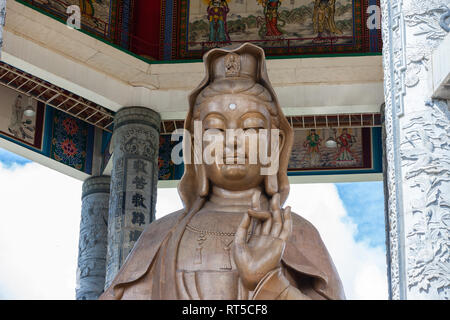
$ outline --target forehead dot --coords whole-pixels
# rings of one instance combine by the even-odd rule
[[[237,106],[235,105],[237,104],[231,103],[229,106],[229,107],[231,110],[235,110]]]

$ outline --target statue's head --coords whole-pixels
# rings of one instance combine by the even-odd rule
[[[247,43],[235,48],[212,49],[203,58],[206,69],[206,77],[189,97],[189,109],[185,124],[185,130],[189,131],[192,140],[201,136],[201,148],[194,147],[198,141],[185,141],[185,149],[191,152],[190,159],[198,159],[193,163],[188,163],[185,150],[185,173],[179,184],[179,192],[186,207],[190,208],[195,200],[208,195],[212,185],[233,191],[242,191],[261,186],[269,197],[279,192],[283,203],[287,197],[290,188],[287,177],[287,167],[293,140],[293,132],[279,105],[276,95],[268,79],[263,48]],[[269,155],[270,161],[261,161],[261,155]],[[217,141],[224,148],[217,148]],[[258,138],[257,143],[253,144],[256,140],[250,141],[254,138]],[[211,154],[210,160],[204,158]],[[208,149],[213,151],[208,154]]]

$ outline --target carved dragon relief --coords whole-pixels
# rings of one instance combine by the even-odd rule
[[[450,113],[446,103],[439,101],[432,101],[427,104],[429,111],[407,117],[406,125],[403,126],[403,137],[400,151],[405,184],[414,195],[415,200],[408,207],[405,213],[410,216],[412,221],[407,229],[406,242],[408,261],[408,288],[432,294],[436,294],[447,299],[450,298],[450,255],[449,251],[450,205],[450,160],[448,156],[450,152]]]
[[[407,51],[407,65],[405,83],[407,87],[415,87],[419,82],[424,76],[420,74],[424,71],[428,73],[431,53],[435,49],[448,33],[447,29],[443,27],[442,18],[450,11],[450,2],[447,0],[428,0],[426,1],[416,0],[406,1],[403,9],[406,26],[413,30],[412,34],[415,42],[412,46],[408,46]]]

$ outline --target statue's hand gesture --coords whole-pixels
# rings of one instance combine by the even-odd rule
[[[236,233],[233,245],[233,255],[241,278],[245,286],[249,290],[254,290],[257,285],[266,274],[280,266],[281,259],[285,246],[286,242],[292,231],[291,209],[289,206],[284,209],[280,208],[280,197],[279,192],[275,194],[270,201],[270,212],[266,211],[261,211],[259,202],[260,192],[254,194],[252,201],[252,209],[248,209],[248,213],[245,213]],[[247,239],[252,217],[257,221],[256,229],[247,241]]]

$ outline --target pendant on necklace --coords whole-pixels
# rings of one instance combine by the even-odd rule
[[[197,245],[195,253],[194,264],[202,264],[202,252],[203,244],[206,239],[206,235],[204,233],[200,233],[197,239]]]
[[[231,245],[234,239],[234,238],[227,242],[221,239],[220,240],[224,246],[223,249],[225,251],[225,255],[223,258],[222,267],[219,269],[227,270],[231,270],[232,268],[230,251],[231,251],[230,245]]]

